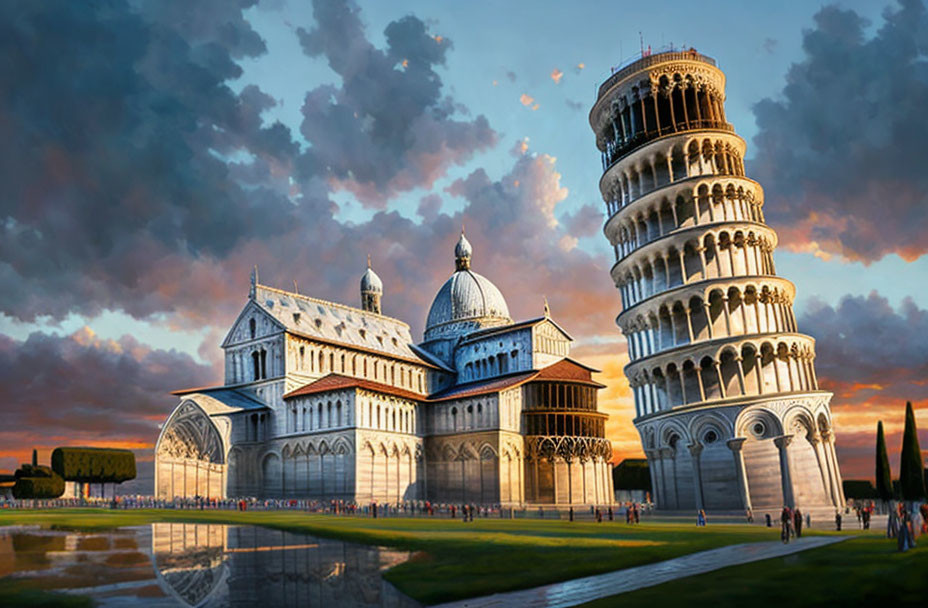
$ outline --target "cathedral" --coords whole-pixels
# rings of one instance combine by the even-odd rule
[[[491,281],[471,269],[472,247],[462,232],[454,250],[455,271],[437,292],[428,314],[423,341],[415,345],[408,324],[381,313],[384,284],[369,265],[360,282],[360,309],[262,285],[254,271],[247,302],[222,343],[225,357],[225,383],[221,386],[174,391],[180,401],[163,425],[155,449],[155,494],[160,498],[203,496],[349,500],[357,503],[419,501],[515,505],[608,504],[612,502],[611,444],[605,437],[606,414],[597,411],[597,391],[604,386],[592,380],[593,369],[569,357],[572,337],[550,317],[546,303],[543,317],[514,323],[502,294]]]

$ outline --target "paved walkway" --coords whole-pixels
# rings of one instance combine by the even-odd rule
[[[774,541],[733,545],[696,553],[656,563],[524,590],[497,594],[442,604],[434,608],[502,608],[515,607],[538,608],[556,608],[574,606],[594,600],[664,583],[676,579],[703,573],[731,566],[779,557],[843,541],[848,536],[807,536],[784,545],[781,541]]]

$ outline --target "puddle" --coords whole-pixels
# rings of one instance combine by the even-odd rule
[[[0,575],[39,588],[91,596],[101,607],[143,606],[151,607],[292,606],[411,607],[419,605],[382,579],[382,571],[410,559],[412,553],[250,526],[164,523],[105,531],[67,531],[28,527],[0,527]]]

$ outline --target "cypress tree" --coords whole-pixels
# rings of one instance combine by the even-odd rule
[[[926,496],[926,491],[924,475],[924,467],[918,440],[914,414],[911,402],[907,402],[900,465],[900,482],[903,499],[907,501],[916,501]]]
[[[879,421],[877,431],[876,456],[876,490],[879,497],[884,502],[892,499],[893,493],[891,471],[888,458],[882,421]]]
[[[37,451],[36,449],[33,449],[32,458],[32,466],[34,467],[38,466],[38,462]]]

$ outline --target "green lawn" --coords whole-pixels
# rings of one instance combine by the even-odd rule
[[[895,542],[875,535],[867,535],[818,549],[810,550],[784,557],[727,568],[600,600],[583,605],[587,608],[603,608],[611,606],[660,606],[667,603],[667,598],[684,598],[687,608],[718,608],[724,606],[787,606],[791,608],[810,606],[868,606],[875,607],[928,606],[928,538],[922,537],[921,546],[904,554],[896,552]]]
[[[700,529],[690,524],[649,523],[634,526],[618,523],[483,519],[465,524],[458,519],[348,518],[289,512],[184,511],[164,510],[112,511],[93,508],[41,511],[0,511],[0,525],[33,524],[75,528],[111,528],[159,521],[251,524],[374,545],[388,546],[422,552],[414,559],[391,569],[385,577],[405,593],[426,604],[531,587],[668,559],[676,556],[730,544],[778,539],[778,530],[746,525],[716,525]]]

